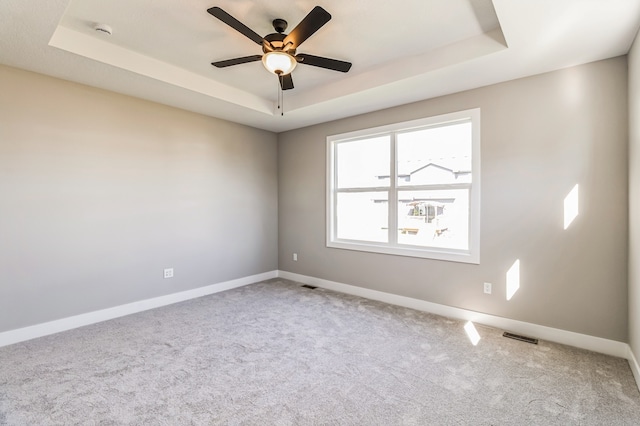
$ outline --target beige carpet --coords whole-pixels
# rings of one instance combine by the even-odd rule
[[[0,348],[0,425],[13,425],[307,425],[640,425],[640,395],[626,360],[541,341],[538,346],[503,338],[502,331],[478,326],[482,340],[473,347],[463,329],[463,322],[320,289],[310,290],[285,280],[273,280],[7,347]]]

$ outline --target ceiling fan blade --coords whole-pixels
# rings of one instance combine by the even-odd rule
[[[286,45],[292,42],[293,48],[297,48],[300,45],[331,19],[331,15],[326,10],[319,6],[316,6],[283,40],[283,44]]]
[[[287,74],[285,75],[280,75],[279,77],[280,83],[282,90],[289,90],[294,88],[294,86],[291,74]]]
[[[250,56],[242,57],[214,62],[211,64],[214,66],[220,68],[247,63],[256,61],[260,61],[263,57],[260,55],[252,55]]]
[[[226,12],[219,7],[212,7],[207,10],[208,14],[209,13],[247,37],[261,46],[263,42],[263,38],[248,27]]]
[[[341,72],[345,73],[349,71],[352,65],[350,62],[347,62],[328,58],[305,54],[298,54],[295,58],[298,63],[314,66]]]

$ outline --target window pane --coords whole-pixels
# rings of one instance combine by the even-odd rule
[[[361,140],[338,143],[336,146],[337,188],[358,188],[385,187],[389,186],[390,181],[389,177],[390,173],[390,135]]]
[[[469,189],[464,189],[450,190],[404,191],[399,192],[398,207],[398,243],[417,246],[469,250]]]
[[[398,136],[397,148],[398,186],[436,184],[471,183],[471,165],[472,127],[471,122],[463,122],[454,124],[401,133]]]
[[[341,239],[360,240],[376,242],[388,242],[388,192],[364,192],[362,193],[338,193],[336,209],[337,217],[337,238]]]

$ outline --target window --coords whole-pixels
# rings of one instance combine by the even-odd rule
[[[479,263],[480,164],[480,110],[475,109],[418,120],[327,137],[327,247],[340,248],[471,263]]]

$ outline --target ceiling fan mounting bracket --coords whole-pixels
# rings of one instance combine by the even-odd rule
[[[283,33],[286,29],[288,25],[287,21],[283,19],[277,18],[272,21],[273,26],[277,33]]]

